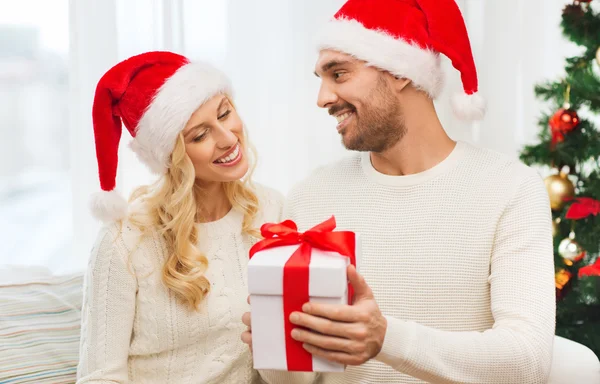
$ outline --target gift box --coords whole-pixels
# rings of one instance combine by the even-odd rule
[[[352,295],[352,289],[347,280],[346,269],[349,264],[356,264],[360,247],[359,235],[349,231],[334,231],[336,218],[332,218],[303,233],[298,232],[295,223],[288,221],[278,224],[265,224],[260,228],[264,239],[256,244],[250,251],[250,260],[248,266],[248,285],[250,297],[253,349],[254,368],[293,371],[334,372],[344,372],[345,366],[312,355],[303,348],[301,343],[291,338],[291,330],[296,326],[289,322],[289,316],[292,312],[301,310],[303,304],[310,301],[333,304],[348,304]]]

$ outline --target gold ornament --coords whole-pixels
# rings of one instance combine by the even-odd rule
[[[564,269],[561,269],[555,273],[555,284],[556,290],[555,288],[556,298],[559,300],[565,296],[566,292],[566,287],[569,283],[573,275],[568,271]]]
[[[555,237],[559,234],[560,231],[560,227],[559,227],[561,220],[561,218],[560,217],[553,220],[552,225],[552,236]]]
[[[572,266],[574,262],[580,261],[584,256],[584,251],[575,239],[575,235],[574,231],[571,231],[568,237],[562,240],[559,245],[558,250],[559,255],[563,258],[566,265]]]
[[[600,47],[599,47],[596,52],[596,60],[598,64],[599,66],[600,64]]]
[[[555,273],[555,285],[557,289],[562,290],[569,281],[571,279],[572,275],[571,273],[564,269],[560,269],[559,271]]]
[[[550,200],[551,210],[561,210],[564,206],[566,202],[565,199],[574,197],[575,189],[573,183],[568,178],[567,173],[561,171],[558,175],[552,175],[544,179],[544,181]]]

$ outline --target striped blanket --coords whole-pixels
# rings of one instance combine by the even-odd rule
[[[0,273],[0,384],[43,383],[59,384],[75,382],[78,357],[83,276],[77,275],[56,277],[50,276],[29,277],[28,280],[11,278],[9,275]]]

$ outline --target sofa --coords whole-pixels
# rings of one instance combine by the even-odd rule
[[[20,267],[0,267],[0,384],[43,383],[59,384],[75,383],[78,355],[83,279],[83,274],[55,276],[46,268]],[[552,371],[549,384],[600,384],[600,362],[594,353],[585,346],[557,336],[555,340]]]

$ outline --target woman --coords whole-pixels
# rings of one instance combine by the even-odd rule
[[[93,108],[93,120],[100,180],[102,191],[93,199],[92,210],[97,217],[109,223],[101,231],[93,249],[87,275],[82,318],[81,354],[78,371],[78,383],[250,383],[257,380],[248,348],[238,338],[245,328],[239,318],[248,310],[246,276],[248,249],[257,239],[259,226],[264,222],[279,220],[282,198],[277,192],[251,183],[252,160],[241,120],[232,103],[229,82],[221,72],[205,64],[189,62],[185,57],[167,52],[149,52],[125,60],[109,70],[98,83]],[[133,193],[129,207],[114,189],[121,121],[134,138],[131,145],[141,161],[161,176],[154,185],[143,187]]]

